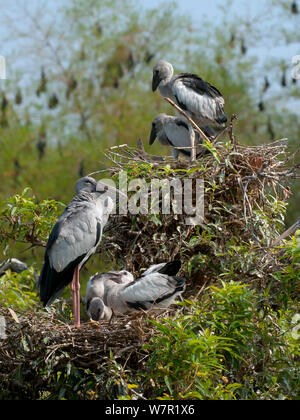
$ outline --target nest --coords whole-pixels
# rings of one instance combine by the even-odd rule
[[[291,194],[289,184],[291,179],[300,178],[296,171],[300,168],[300,164],[290,166],[297,154],[287,155],[287,139],[281,139],[265,145],[248,147],[237,144],[232,129],[232,122],[229,128],[229,140],[227,144],[215,142],[214,147],[216,157],[212,154],[207,154],[194,163],[186,159],[174,163],[174,159],[148,155],[139,140],[137,149],[125,145],[113,147],[106,152],[106,156],[115,164],[110,170],[110,176],[116,180],[120,171],[133,172],[138,178],[140,173],[150,183],[151,179],[163,177],[171,181],[175,177],[183,180],[187,178],[204,179],[205,201],[204,219],[200,226],[189,226],[185,225],[186,215],[160,215],[157,224],[147,215],[140,215],[133,217],[129,214],[125,216],[115,216],[107,228],[107,233],[101,248],[109,250],[113,258],[121,261],[128,269],[137,274],[152,263],[179,258],[187,260],[197,252],[210,253],[205,239],[197,241],[197,247],[189,247],[190,242],[195,235],[199,236],[204,231],[208,231],[215,236],[215,243],[224,251],[226,242],[235,235],[242,242],[251,242],[259,247],[269,247],[278,235],[282,225],[273,223],[271,228],[267,222],[264,229],[257,216],[258,212],[266,214],[271,219],[276,216],[273,210],[274,199],[286,202]],[[167,165],[171,170],[165,171]],[[145,167],[149,174],[145,174]]]
[[[103,321],[101,323],[93,322],[82,323],[80,327],[76,327],[52,318],[50,314],[41,311],[18,314],[11,309],[1,309],[0,310],[0,317],[5,320],[5,337],[0,335],[0,398],[8,394],[10,398],[39,398],[44,390],[50,390],[52,380],[55,384],[55,373],[68,370],[72,365],[87,372],[91,372],[101,378],[102,397],[107,399],[109,391],[103,387],[103,383],[109,381],[114,374],[114,385],[121,382],[122,377],[110,372],[111,364],[111,354],[122,370],[129,368],[136,371],[141,368],[148,355],[142,348],[143,344],[148,342],[153,333],[153,328],[149,320],[149,314],[139,313],[117,318],[113,318],[111,322]],[[84,397],[79,388],[78,397]],[[117,389],[115,397],[120,394],[121,390]]]

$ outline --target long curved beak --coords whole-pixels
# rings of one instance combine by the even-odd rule
[[[155,125],[152,125],[152,129],[150,135],[149,141],[149,145],[152,145],[154,142],[157,136]]]
[[[154,92],[157,88],[161,80],[160,81],[159,75],[154,73],[153,75],[152,82],[152,91]]]

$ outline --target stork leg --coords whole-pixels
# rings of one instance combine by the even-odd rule
[[[73,279],[71,284],[71,288],[73,301],[74,321],[74,325],[76,326],[80,326],[80,290],[79,271],[79,267],[78,265],[74,271]]]
[[[191,147],[191,162],[195,162],[196,160],[196,154],[195,137],[195,132],[193,126],[190,124],[188,124],[189,130],[190,139]]]

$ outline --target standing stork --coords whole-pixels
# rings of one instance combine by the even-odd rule
[[[159,309],[164,309],[170,306],[175,300],[185,289],[185,279],[181,277],[176,276],[181,266],[181,262],[177,260],[167,263],[163,263],[152,266],[141,275],[138,279],[134,280],[132,274],[125,270],[119,271],[112,271],[91,277],[87,285],[86,296],[86,310],[91,319],[98,321],[101,319],[111,319],[112,313],[121,314],[140,310]]]
[[[219,90],[195,74],[189,73],[183,73],[173,76],[174,71],[172,65],[166,61],[160,60],[154,67],[153,71],[152,86],[153,93],[158,87],[161,96],[166,97],[172,100],[193,119],[198,126],[202,127],[210,123],[221,125],[227,122],[227,116],[224,110],[225,101]]]
[[[101,239],[103,229],[114,206],[113,200],[104,193],[106,189],[98,188],[97,183],[92,177],[83,177],[77,181],[75,188],[77,194],[66,208],[55,225],[50,235],[47,243],[43,266],[38,283],[41,300],[45,306],[50,306],[60,292],[70,283],[72,293],[74,309],[74,324],[80,326],[80,291],[79,272],[81,268],[96,251]]]
[[[190,131],[188,123],[185,118],[181,117],[170,116],[163,113],[157,116],[152,122],[152,127],[150,135],[149,144],[152,145],[157,137],[159,143],[165,146],[172,146],[172,155],[177,160],[179,153],[191,157],[191,150]],[[197,149],[196,157],[209,153],[208,149],[200,146],[202,142],[198,131],[194,130],[195,136],[195,142]],[[210,126],[206,126],[204,130],[205,134],[209,136],[214,132]]]

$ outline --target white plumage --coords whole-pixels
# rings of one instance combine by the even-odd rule
[[[182,109],[201,127],[210,123],[223,124],[227,121],[227,117],[224,111],[225,100],[219,90],[193,73],[183,73],[173,76],[173,68],[171,64],[161,59],[153,68],[152,90],[154,91],[158,88],[162,96],[170,98]]]

